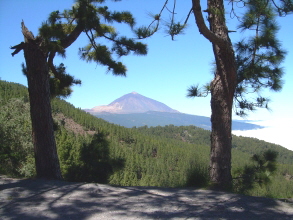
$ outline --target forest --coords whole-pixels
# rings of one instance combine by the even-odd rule
[[[208,172],[210,145],[210,131],[192,126],[179,126],[170,125],[162,127],[139,127],[127,128],[109,123],[77,108],[62,99],[54,98],[52,102],[52,112],[54,120],[54,129],[61,169],[64,180],[79,182],[95,182],[123,186],[147,186],[170,187],[192,187],[209,188],[209,176]],[[19,84],[0,80],[0,174],[16,177],[32,178],[36,175],[33,148],[31,137],[31,123],[29,109],[28,93],[26,87]],[[237,186],[237,174],[246,167],[251,167],[256,162],[250,159],[257,157],[253,155],[261,155],[268,150],[272,150],[278,154],[275,163],[277,168],[276,172],[265,172],[266,178],[270,183],[258,182],[253,183],[253,187],[246,190],[240,190],[235,186],[235,192],[251,195],[278,198],[293,198],[293,152],[283,147],[256,139],[250,138],[233,136],[232,145],[232,172],[234,179],[234,185]]]

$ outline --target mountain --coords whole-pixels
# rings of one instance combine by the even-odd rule
[[[85,109],[85,111],[91,113],[91,114],[106,113],[104,112],[110,113],[121,114],[138,113],[142,113],[150,111],[164,112],[175,113],[180,113],[176,110],[175,110],[160,102],[144,96],[134,92],[131,93],[127,94],[115,100],[108,105],[102,106],[97,106],[91,109]]]
[[[135,92],[132,92],[121,97],[115,100],[108,105],[104,106],[97,106],[91,109],[83,109],[87,112],[99,118],[101,118],[111,123],[117,124],[126,127],[130,128],[135,126],[138,127],[147,125],[148,126],[163,126],[172,124],[176,126],[181,126],[194,125],[203,128],[207,130],[211,130],[211,125],[209,117],[185,114],[179,112],[158,101],[149,98],[139,94]],[[232,127],[233,130],[248,130],[264,128],[261,126],[244,122],[234,121],[233,120]]]
[[[193,125],[202,128],[206,130],[211,130],[211,125],[210,118],[208,117],[193,115],[180,113],[160,112],[151,111],[143,113],[120,114],[104,113],[92,113],[97,117],[105,120],[111,123],[117,124],[128,128],[146,126],[150,127],[171,125],[180,126],[186,126]],[[254,124],[244,122],[236,121],[232,121],[232,130],[247,130],[260,129],[264,127]]]

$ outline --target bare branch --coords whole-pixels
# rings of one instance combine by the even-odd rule
[[[283,7],[278,6],[278,4],[274,1],[276,0],[272,0],[273,5],[274,5],[277,10],[280,17],[284,17],[289,13],[291,12],[292,14],[293,10],[292,7],[293,7],[292,5],[288,7],[283,8]],[[285,3],[285,1],[283,0],[281,2]]]
[[[236,11],[235,13],[235,9],[234,5],[236,1],[236,6],[237,8],[241,8],[245,7],[246,3],[245,2],[241,0],[237,1],[233,0],[229,0],[231,1],[227,4],[230,4],[231,2],[232,7],[231,5],[230,18],[232,18],[232,19],[236,17],[239,22],[241,19],[241,17],[237,15]],[[242,4],[240,7],[239,3],[243,3]]]
[[[184,27],[186,25],[192,12],[193,12],[193,9],[191,8],[184,22]]]
[[[200,33],[211,42],[214,44],[219,45],[217,46],[222,47],[226,46],[226,41],[214,34],[206,25],[201,11],[200,0],[192,0],[193,4],[192,9],[194,13],[196,22],[197,25]]]
[[[25,25],[23,19],[21,23],[22,30],[23,36],[24,34],[25,42],[28,42],[30,40],[35,40],[33,33],[30,31],[28,29]]]
[[[24,49],[25,44],[26,43],[22,42],[21,43],[12,47],[9,48],[11,49],[15,49],[15,50],[12,54],[13,57],[14,55],[19,53],[20,51]]]

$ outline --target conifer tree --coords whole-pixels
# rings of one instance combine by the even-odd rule
[[[24,42],[12,47],[14,49],[13,56],[23,50],[26,64],[23,69],[28,81],[28,87],[30,103],[30,111],[32,123],[32,130],[35,158],[37,177],[41,178],[56,179],[62,179],[54,135],[50,99],[51,96],[61,95],[65,96],[70,94],[70,86],[81,82],[66,74],[64,64],[54,65],[54,59],[57,54],[65,57],[67,48],[78,39],[81,34],[85,34],[88,38],[89,44],[79,49],[80,58],[88,62],[94,62],[106,66],[115,75],[126,76],[126,67],[121,62],[117,62],[114,56],[120,57],[128,55],[131,52],[138,55],[145,55],[147,52],[146,45],[129,38],[123,36],[119,36],[113,27],[107,24],[115,22],[128,24],[133,29],[135,21],[132,15],[128,12],[111,12],[107,6],[98,6],[106,0],[79,0],[68,10],[64,10],[63,12],[55,11],[51,13],[47,21],[41,25],[38,35],[34,36],[25,25],[23,20],[21,23],[22,34],[24,35]],[[98,42],[103,38],[114,44],[112,46],[104,45]]]
[[[172,39],[177,35],[183,32],[192,13],[193,13],[198,30],[204,37],[212,43],[213,51],[215,59],[215,64],[214,79],[208,84],[202,87],[196,86],[191,86],[188,90],[188,97],[201,97],[211,94],[211,108],[212,112],[211,119],[212,126],[211,139],[210,165],[209,169],[211,182],[214,187],[218,189],[229,189],[232,187],[231,164],[231,150],[232,142],[231,127],[233,107],[235,108],[237,114],[243,116],[249,111],[253,111],[258,107],[268,108],[269,99],[261,96],[251,99],[251,96],[245,96],[249,93],[258,92],[263,88],[268,88],[274,91],[279,91],[282,87],[282,83],[281,78],[283,74],[282,68],[278,67],[285,57],[285,52],[281,49],[280,44],[276,37],[276,33],[278,29],[275,19],[275,15],[284,16],[293,12],[293,0],[287,0],[278,1],[274,0],[233,0],[226,1],[220,0],[207,0],[207,8],[202,10],[200,0],[192,0],[192,5],[185,21],[182,23],[175,21],[176,9],[176,0],[173,1],[173,6],[168,7],[169,0],[166,0],[160,12],[153,16],[154,20],[150,25],[136,31],[138,37],[143,38],[151,36],[158,30],[162,18],[163,10],[171,14],[171,20],[167,26],[167,29]],[[233,17],[239,21],[239,28],[242,30],[249,30],[255,34],[247,40],[242,40],[234,46],[230,39],[230,31],[227,26],[226,13],[228,10]],[[244,15],[239,13],[237,9],[246,11]],[[207,13],[207,20],[205,20],[204,13]]]

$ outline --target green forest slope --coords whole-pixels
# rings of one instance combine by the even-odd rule
[[[55,134],[63,177],[70,181],[77,181],[96,182],[127,186],[153,186],[184,187],[189,186],[206,187],[208,183],[209,141],[209,131],[192,126],[177,126],[128,128],[111,124],[101,119],[95,117],[75,107],[63,100],[52,99],[53,116],[55,121]],[[31,143],[31,127],[29,113],[28,93],[26,87],[11,82],[0,81],[0,173],[15,176],[29,177],[35,175],[33,153],[33,147]],[[252,195],[284,198],[293,197],[293,152],[279,146],[255,139],[233,136],[233,159],[232,164],[233,172],[246,164],[250,163],[250,158],[253,154],[262,152],[267,149],[273,149],[278,152],[278,172],[272,179],[272,184],[265,187],[257,187],[248,193]]]

